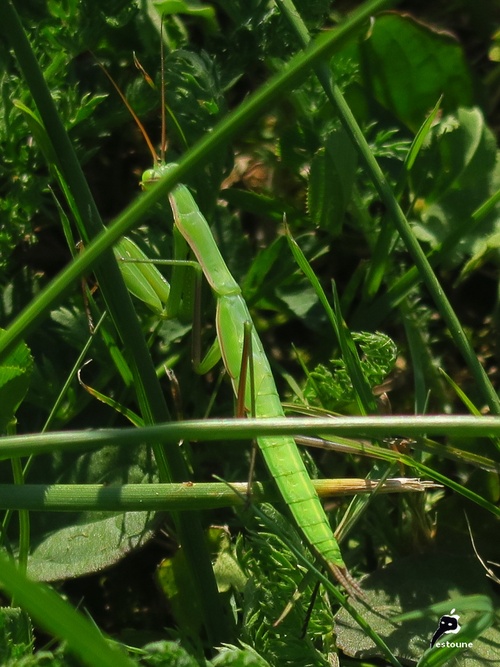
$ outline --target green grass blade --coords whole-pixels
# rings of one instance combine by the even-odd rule
[[[136,446],[145,441],[174,442],[184,439],[218,441],[223,430],[228,440],[243,440],[269,435],[313,435],[322,434],[361,438],[403,437],[414,438],[436,435],[454,437],[487,437],[500,436],[500,419],[494,416],[444,415],[420,416],[406,416],[402,415],[386,416],[371,415],[366,417],[302,418],[230,419],[191,420],[166,423],[137,429],[129,428],[103,429],[76,431],[61,431],[43,434],[25,434],[3,437],[0,444],[0,460],[35,453],[39,454],[56,450],[73,451],[97,448],[107,445]]]
[[[436,118],[439,112],[443,96],[441,95],[436,104],[419,129],[412,142],[404,163],[405,169],[409,172],[412,168],[419,153],[426,139],[434,121]]]
[[[134,511],[177,511],[206,510],[245,505],[245,501],[225,484],[214,482],[206,483],[174,484],[126,484],[119,486],[99,484],[28,484],[20,485],[4,484],[0,485],[0,508],[9,510],[14,508],[33,511],[54,512],[111,512],[115,513]],[[371,494],[378,481],[368,485],[364,479],[328,479],[311,481],[321,499],[356,494]],[[253,482],[251,494],[253,503],[270,502],[278,502],[282,499],[274,484],[269,482]],[[398,480],[391,480],[377,489],[377,493],[399,493],[423,491],[429,486],[418,481],[408,479],[408,483],[404,485]],[[248,482],[234,482],[230,485],[240,494],[247,494]]]
[[[220,439],[220,434],[223,430],[228,440],[251,439],[265,435],[322,435],[382,438],[389,436],[399,436],[418,437],[430,434],[467,437],[500,436],[500,419],[493,417],[448,416],[441,415],[428,417],[346,417],[334,419],[329,418],[225,419],[179,422],[137,429],[106,429],[90,432],[77,432],[65,431],[57,433],[21,435],[3,438],[0,450],[0,459],[55,451],[84,451],[107,445],[113,445],[134,447],[145,441],[176,442],[182,439],[213,441]],[[359,443],[360,453],[372,451],[374,456],[389,461],[399,461],[418,470],[421,474],[449,487],[496,516],[500,516],[500,509],[482,497],[454,481],[408,456],[385,449],[373,447]]]

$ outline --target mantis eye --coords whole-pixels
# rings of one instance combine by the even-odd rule
[[[161,175],[158,170],[153,168],[154,169],[149,169],[144,172],[142,176],[141,182],[140,184],[143,189],[147,189],[150,185],[155,183],[159,179]]]

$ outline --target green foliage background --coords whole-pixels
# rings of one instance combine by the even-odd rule
[[[359,156],[313,73],[189,177],[189,184],[218,241],[223,256],[240,284],[272,363],[280,391],[291,412],[358,414],[357,387],[316,292],[299,270],[283,235],[283,215],[329,298],[335,281],[341,311],[380,413],[459,413],[485,410],[484,393],[460,356]],[[385,13],[347,42],[327,64],[431,263],[493,385],[498,387],[498,272],[500,172],[498,166],[498,24],[489,1],[398,3],[397,13]],[[159,17],[152,2],[22,2],[16,7],[104,220],[108,223],[137,196],[141,173],[151,160],[141,135],[96,62],[104,64],[158,145],[159,139]],[[158,563],[171,554],[176,532],[168,518],[137,513],[122,515],[76,511],[69,513],[30,513],[28,571],[39,580],[66,580],[63,589],[75,605],[85,590],[85,603],[99,627],[138,649],[136,659],[148,664],[172,664],[175,647],[164,639],[179,639],[185,648],[178,664],[201,661],[208,642],[197,624],[178,626],[186,611],[165,599],[173,590],[152,585]],[[276,4],[261,0],[247,2],[163,3],[164,27],[168,160],[175,161],[275,73],[281,71],[300,47],[296,36]],[[0,146],[0,326],[6,326],[76,254],[78,222],[60,187],[57,161],[49,159],[36,123],[19,106],[34,107],[7,40],[0,42]],[[223,593],[235,619],[235,636],[247,646],[245,652],[226,647],[213,662],[219,664],[325,664],[338,645],[350,656],[349,640],[336,641],[332,606],[325,593],[315,605],[307,641],[298,640],[303,614],[299,605],[281,631],[270,626],[300,580],[294,555],[265,535],[268,525],[226,509],[203,514],[203,524],[229,524],[236,546],[214,537],[213,551],[231,583]],[[85,392],[70,370],[91,356],[94,362],[83,371],[84,381],[129,410],[138,411],[127,355],[110,323],[90,342],[81,285],[77,284],[27,340],[34,362],[29,390],[8,433],[125,426],[125,417]],[[498,530],[496,517],[451,491],[433,491],[426,499],[377,497],[369,505],[334,501],[332,524],[360,514],[343,547],[351,571],[373,574],[395,562],[394,597],[402,576],[397,564],[416,551],[445,555],[452,551],[476,563],[463,513],[466,509],[479,553],[498,563],[498,549],[490,538]],[[135,303],[162,388],[175,419],[230,416],[235,412],[230,388],[215,369],[207,378],[197,378],[190,364],[190,322],[157,321],[145,306]],[[5,461],[0,469],[1,482],[114,484],[155,482],[157,470],[148,448],[126,453],[111,447],[98,452],[39,455],[23,477]],[[495,507],[500,497],[497,440],[451,437],[415,451],[415,459],[449,479],[456,480]],[[219,443],[193,444],[185,459],[195,481],[247,478],[249,452],[221,438]],[[383,467],[357,455],[305,453],[313,477],[380,477]],[[151,258],[172,257],[171,223],[167,209],[159,204],[132,237]],[[330,28],[361,3],[295,2],[313,37]],[[4,550],[23,553],[23,520],[13,521],[6,513]],[[213,306],[206,288],[203,339],[207,347],[213,337]],[[424,127],[418,151],[413,140],[442,94],[432,127]],[[90,298],[95,322],[105,308],[100,289]],[[150,85],[134,66],[134,54],[153,79]],[[168,542],[150,539],[162,526],[171,532]],[[163,368],[174,369],[180,391],[177,395]],[[287,521],[273,515],[290,539],[298,541]],[[65,654],[64,644],[50,658],[55,665]],[[460,588],[460,596],[492,591]],[[74,557],[66,555],[68,540],[75,540]],[[92,579],[79,578],[117,563]],[[471,464],[472,454],[482,458],[482,467]],[[101,560],[94,552],[105,539]],[[146,543],[143,553],[125,555]],[[28,630],[19,644],[30,645]],[[407,163],[412,141],[415,160]],[[267,476],[258,462],[257,478]]]

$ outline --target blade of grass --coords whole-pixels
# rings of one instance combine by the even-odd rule
[[[0,485],[0,509],[23,509],[33,511],[55,512],[74,511],[124,512],[129,511],[177,511],[206,510],[245,504],[238,495],[224,484],[216,482],[203,483],[177,484],[127,484],[120,486],[108,486],[100,484],[56,484]],[[383,493],[400,493],[426,491],[432,483],[408,478],[389,479],[377,488],[378,480],[371,480],[369,484],[365,479],[337,479],[313,480],[313,484],[320,498],[326,498],[356,494]],[[280,497],[274,484],[255,482],[252,486],[251,496],[254,503],[279,501]],[[243,494],[247,493],[248,482],[235,482],[230,485]]]
[[[330,450],[342,453],[351,454],[383,459],[394,462],[399,461],[399,453],[397,449],[390,449],[348,438],[337,436],[322,439],[300,435],[295,437],[298,444],[310,447]],[[500,464],[490,458],[468,451],[446,445],[442,445],[428,438],[420,438],[412,443],[413,457],[416,451],[425,451],[439,457],[457,461],[495,473],[500,471]]]
[[[165,442],[170,441],[177,442],[182,439],[215,441],[220,439],[220,434],[223,430],[227,439],[252,439],[265,435],[315,435],[319,433],[362,438],[396,436],[418,437],[428,434],[490,437],[500,435],[500,419],[494,417],[441,416],[387,417],[370,416],[366,417],[347,417],[334,419],[314,418],[238,419],[221,419],[177,422],[135,429],[103,429],[99,431],[68,432],[14,436],[3,438],[0,450],[0,458],[38,454],[58,450],[70,451],[77,450],[91,450],[105,445],[136,446],[145,441]],[[426,476],[460,493],[496,516],[500,516],[500,509],[485,499],[452,480],[406,455],[389,450],[372,447],[377,456],[388,461],[399,461],[418,470]],[[360,453],[371,451],[369,446],[359,443]]]
[[[366,438],[406,437],[413,438],[429,435],[455,437],[500,437],[500,419],[494,416],[447,415],[415,416],[385,416],[371,415],[362,417],[306,418],[228,419],[194,420],[165,423],[139,429],[129,428],[54,432],[42,434],[25,434],[3,437],[0,444],[0,461],[13,457],[45,453],[58,449],[68,451],[96,449],[105,445],[136,446],[146,441],[177,442],[182,439],[214,441],[219,440],[223,431],[226,440],[241,440],[270,435],[315,435],[319,433],[327,435]]]

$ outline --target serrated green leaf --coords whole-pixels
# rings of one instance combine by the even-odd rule
[[[314,403],[318,403],[324,408],[334,412],[342,410],[355,401],[355,395],[353,383],[348,371],[347,365],[343,359],[332,359],[328,367],[320,363],[314,370],[309,373],[304,393],[308,400]],[[360,364],[363,375],[370,388],[380,385],[393,368],[397,357],[397,348],[393,341],[386,335],[379,332],[351,332],[352,341],[360,348]]]
[[[227,646],[221,649],[219,653],[212,661],[213,667],[270,667],[270,664],[251,647],[246,645],[241,642],[244,647],[243,649],[232,646]]]
[[[201,663],[191,655],[181,646],[176,642],[164,640],[160,640],[146,645],[142,648],[144,655],[140,663],[149,667],[200,667]]]
[[[2,607],[0,610],[0,662],[2,665],[13,664],[16,660],[20,660],[24,657],[32,654],[33,635],[32,626],[29,618],[25,611],[16,607]]]

